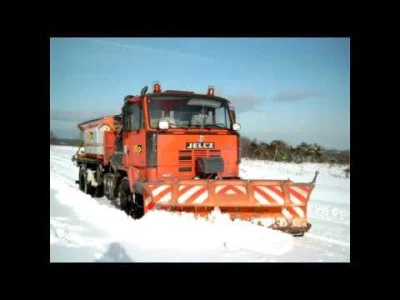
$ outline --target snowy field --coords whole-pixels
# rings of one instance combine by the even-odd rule
[[[71,163],[71,157],[76,151],[75,147],[50,146],[50,262],[57,262],[350,262],[350,179],[345,177],[342,167],[308,163],[298,165],[294,164],[243,160],[240,167],[242,177],[248,179],[256,178],[275,179],[291,179],[295,181],[308,182],[312,180],[315,170],[319,171],[316,187],[312,194],[308,214],[312,227],[304,237],[293,237],[287,234],[240,221],[232,221],[216,212],[213,219],[209,221],[194,218],[190,215],[176,215],[166,212],[157,211],[148,213],[141,220],[133,220],[109,204],[107,198],[95,199],[79,191],[76,184],[78,169]]]

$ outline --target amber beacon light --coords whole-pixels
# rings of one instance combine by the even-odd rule
[[[158,93],[161,92],[161,87],[159,82],[155,82],[153,86],[153,91],[154,93]]]

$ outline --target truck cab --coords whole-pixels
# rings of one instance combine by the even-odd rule
[[[183,179],[192,179],[197,177],[222,178],[238,178],[240,136],[239,135],[240,125],[235,122],[235,117],[233,108],[228,100],[214,95],[214,88],[209,86],[207,94],[197,94],[193,92],[169,90],[162,92],[159,83],[155,83],[153,88],[153,92],[148,94],[142,92],[141,96],[133,96],[126,98],[122,111],[122,138],[123,152],[115,151],[112,163],[119,168],[135,168],[135,172],[139,173],[141,178],[148,181],[170,178]]]

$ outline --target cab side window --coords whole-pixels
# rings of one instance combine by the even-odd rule
[[[144,121],[143,120],[143,112],[142,108],[141,103],[137,102],[138,103],[132,103],[125,105],[124,110],[124,129],[129,131],[130,130],[138,130],[143,128]]]

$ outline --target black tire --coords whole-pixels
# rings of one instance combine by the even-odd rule
[[[94,190],[93,193],[93,197],[98,198],[102,198],[104,195],[104,185],[102,184],[92,189]]]
[[[91,184],[92,183],[88,182],[86,173],[85,172],[84,181],[84,192],[89,195],[92,196],[94,195],[94,189]]]
[[[133,201],[134,200],[130,205],[129,211],[128,213],[131,217],[135,219],[139,219],[143,217],[144,213],[143,196],[140,194],[136,193],[135,192]]]
[[[129,184],[129,179],[126,177],[122,179],[119,191],[119,198],[120,208],[125,211],[128,215],[135,219],[138,219],[142,217],[144,213],[143,206],[143,199],[142,195],[136,193],[134,194],[130,191]]]
[[[105,190],[103,182],[101,167],[99,164],[96,171],[96,181],[98,182],[98,186],[93,188],[94,189],[93,194],[94,197],[96,198],[100,198],[104,196]]]
[[[119,189],[119,200],[120,208],[125,211],[127,211],[128,203],[133,201],[133,195],[130,190],[129,185],[129,181],[127,177],[126,177],[122,179]]]
[[[83,167],[81,166],[79,170],[79,190],[83,192],[85,191],[85,172]]]
[[[86,169],[85,167],[81,167],[79,173],[79,189],[83,192],[91,196],[96,198],[100,198],[104,196],[104,185],[101,183],[100,185],[96,187],[92,186],[92,184],[88,182],[87,177]]]
[[[104,194],[108,200],[112,201],[112,203],[115,199],[115,191],[114,178],[112,175],[108,174],[106,174],[104,178],[103,184],[104,188]]]

